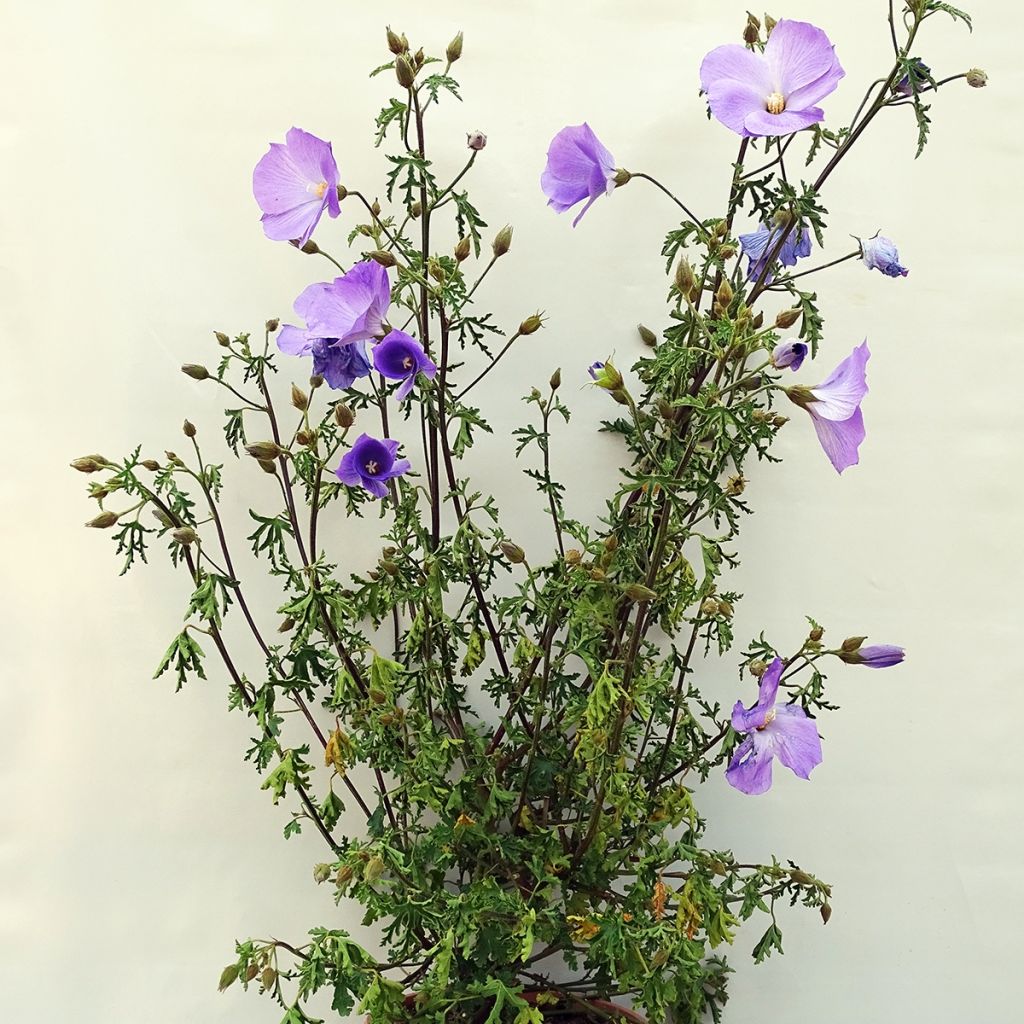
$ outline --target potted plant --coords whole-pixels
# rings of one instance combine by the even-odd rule
[[[86,525],[111,532],[126,571],[159,545],[188,580],[186,618],[156,669],[182,685],[207,676],[211,654],[220,660],[233,708],[252,723],[251,761],[271,799],[294,808],[284,836],[312,828],[324,842],[314,879],[381,929],[381,952],[368,950],[334,925],[314,928],[304,940],[241,940],[219,984],[256,988],[280,1007],[285,1024],[312,1021],[318,999],[338,1014],[364,1013],[372,1023],[529,1024],[627,1019],[688,1023],[721,1018],[730,970],[723,955],[746,920],[763,919],[754,960],[782,951],[778,909],[798,903],[830,919],[830,885],[790,860],[759,864],[707,846],[698,786],[714,772],[751,797],[770,787],[774,760],[806,779],[821,760],[820,713],[833,709],[825,667],[898,665],[904,651],[857,636],[835,641],[812,619],[798,648],[780,651],[769,636],[734,638],[729,573],[747,504],[747,474],[766,475],[779,430],[815,435],[838,473],[859,461],[869,348],[851,324],[824,326],[809,277],[848,259],[896,280],[907,275],[891,240],[865,230],[841,259],[815,260],[825,229],[824,186],[876,119],[906,117],[924,148],[935,92],[958,79],[983,87],[981,70],[941,76],[915,55],[932,17],[969,18],[938,0],[891,5],[881,70],[845,126],[821,108],[845,73],[830,38],[813,24],[749,15],[740,42],[714,47],[695,72],[717,131],[734,131],[739,151],[724,180],[722,209],[697,211],[649,173],[621,168],[587,122],[560,130],[552,141],[540,186],[554,211],[581,217],[628,185],[660,189],[671,221],[663,246],[669,300],[638,332],[646,353],[625,373],[606,357],[589,367],[589,381],[608,395],[607,430],[619,441],[622,471],[603,508],[579,508],[562,480],[573,456],[558,445],[570,412],[556,367],[540,369],[508,451],[508,470],[524,472],[551,522],[547,537],[527,543],[470,474],[466,455],[488,426],[481,384],[547,322],[528,308],[515,328],[499,322],[481,305],[514,241],[509,227],[489,237],[467,187],[485,162],[486,136],[472,131],[460,162],[429,140],[431,110],[460,91],[452,72],[464,49],[461,32],[437,58],[388,29],[389,58],[373,72],[397,88],[374,122],[390,168],[380,191],[341,180],[330,143],[294,127],[257,162],[252,183],[267,238],[292,245],[314,268],[287,324],[274,317],[259,335],[216,333],[220,360],[181,368],[227,405],[223,442],[248,473],[254,499],[248,537],[236,537],[223,516],[220,441],[186,421],[177,451],[77,458],[101,511]],[[356,517],[380,530],[373,558],[344,548],[344,521]],[[256,607],[250,582],[255,564],[281,589],[274,608]],[[805,373],[820,347],[827,371]]]

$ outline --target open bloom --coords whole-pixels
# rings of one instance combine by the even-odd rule
[[[787,396],[810,414],[821,446],[836,470],[840,472],[859,461],[858,448],[866,435],[860,405],[868,390],[866,379],[866,364],[870,355],[866,340],[840,363],[824,382],[813,387],[796,387],[786,389]]]
[[[800,706],[789,704],[777,704],[778,687],[785,664],[777,656],[761,676],[758,701],[747,710],[739,700],[734,707],[731,719],[733,730],[746,736],[735,750],[726,771],[727,781],[735,788],[749,795],[757,795],[769,790],[772,780],[772,761],[776,757],[800,778],[808,779],[811,771],[822,761],[822,748],[815,723]]]
[[[405,332],[398,330],[393,330],[373,348],[373,366],[386,379],[403,381],[395,395],[398,401],[404,400],[412,390],[417,375],[421,373],[430,380],[436,375],[437,367],[426,354],[421,344]]]
[[[905,652],[903,648],[893,645],[871,645],[860,647],[854,651],[840,653],[840,659],[849,664],[861,665],[872,668],[882,668],[891,667],[902,663],[905,657]]]
[[[723,45],[708,53],[701,65],[700,76],[702,90],[707,96],[712,114],[722,123],[743,137],[788,135],[811,126],[824,118],[824,113],[816,104],[833,91],[845,73],[835,55],[833,46],[822,30],[808,23],[782,19],[773,28],[763,53],[754,52],[739,44]]]
[[[565,212],[586,199],[586,203],[573,222],[574,228],[598,197],[610,193],[615,187],[616,172],[614,158],[598,139],[586,122],[580,125],[566,127],[557,133],[549,147],[546,166],[541,178],[541,187],[548,200],[548,205],[559,213]]]
[[[768,259],[784,230],[783,225],[770,226],[765,222],[756,231],[739,235],[739,239],[744,254],[748,259],[748,280],[756,281],[761,279]],[[809,256],[811,251],[811,236],[809,231],[803,229],[802,225],[797,224],[786,235],[776,258],[781,265],[788,267],[794,266],[798,259]],[[769,272],[764,274],[763,283],[770,284],[773,279],[773,273]]]
[[[808,353],[808,344],[797,339],[789,339],[781,342],[774,348],[771,358],[772,365],[778,369],[791,368],[794,372],[799,370]]]
[[[361,486],[375,497],[384,497],[388,492],[387,481],[408,471],[412,467],[408,460],[395,458],[400,442],[390,439],[377,439],[363,433],[343,457],[335,473],[340,481],[349,486]]]
[[[268,152],[260,160],[253,171],[253,193],[263,213],[262,222],[266,237],[275,240],[297,240],[300,247],[309,240],[325,209],[332,218],[339,215],[338,184],[338,170],[330,144],[294,126],[287,132],[285,144],[272,143]]]
[[[859,240],[862,258],[866,266],[870,269],[875,269],[890,277],[906,277],[909,271],[900,264],[898,252],[895,243],[885,236],[877,235],[871,238]]]

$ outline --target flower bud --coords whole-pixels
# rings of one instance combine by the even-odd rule
[[[654,348],[657,343],[657,337],[654,332],[642,324],[637,324],[637,331],[643,343],[649,347]]]
[[[766,13],[765,16],[765,26],[766,34],[770,35],[777,23],[776,19]]]
[[[198,536],[192,528],[188,526],[183,526],[173,530],[171,536],[175,541],[183,546],[188,546],[194,543],[198,540]]]
[[[325,378],[319,374],[312,374],[309,380],[311,390],[315,390],[322,386],[325,382]]]
[[[317,884],[321,884],[326,881],[331,876],[332,870],[332,866],[327,863],[319,863],[314,866],[313,873],[314,880]]]
[[[462,56],[464,36],[462,31],[459,31],[453,39],[449,43],[446,49],[446,57],[449,64],[456,62]]]
[[[408,43],[404,36],[400,36],[388,26],[386,33],[387,44],[389,49],[393,54],[398,55],[403,53],[408,50]]]
[[[368,257],[383,267],[388,268],[394,267],[397,262],[396,258],[391,252],[384,250],[374,250],[367,253]]]
[[[620,187],[626,184],[630,181],[632,176],[630,172],[623,168],[616,169],[613,177],[616,187]]]
[[[351,427],[355,420],[354,412],[345,403],[340,403],[334,406],[334,414],[335,420],[338,426],[344,429]]]
[[[634,602],[641,603],[645,603],[656,599],[658,595],[655,591],[641,584],[633,583],[623,587],[623,591],[624,595]]]
[[[764,319],[764,315],[763,311],[758,311],[754,316],[752,320],[751,325],[754,330],[759,330],[763,325]]]
[[[273,333],[277,331],[280,325],[280,321],[279,318],[271,318],[266,321],[265,328],[268,333]]]
[[[425,53],[423,47],[419,47],[413,57],[413,61],[417,70],[425,63]]]
[[[734,294],[732,287],[728,280],[723,279],[716,294],[716,299],[724,311],[728,309],[733,300]]]
[[[223,347],[228,347],[230,344],[230,339],[228,335],[219,331],[214,331],[215,337],[219,345]]]
[[[100,470],[104,467],[94,458],[90,457],[84,457],[73,460],[70,464],[70,466],[80,472],[87,473],[92,473]]]
[[[606,577],[606,574],[603,569],[597,567],[590,569],[590,576],[593,581],[598,582],[604,581]]]
[[[767,669],[767,663],[760,659],[758,659],[751,662],[748,666],[748,670],[753,677],[760,678]]]
[[[186,437],[193,438],[196,436],[196,428],[187,418],[183,423],[183,432]]]
[[[462,237],[455,247],[454,254],[456,261],[460,263],[464,261],[469,257],[471,250],[471,241],[469,237]]]
[[[274,987],[277,977],[277,971],[269,965],[263,969],[260,975],[260,981],[264,990],[267,991]]]
[[[727,495],[735,497],[741,495],[745,489],[746,480],[741,473],[728,477],[724,490]]]
[[[759,41],[761,24],[758,18],[753,14],[748,12],[748,18],[742,34],[743,40],[748,46],[752,46]]]
[[[986,72],[977,68],[972,68],[966,74],[966,80],[969,86],[973,88],[982,88],[986,86],[988,81],[988,76]]]
[[[295,625],[295,620],[289,616],[284,619],[280,624],[277,631],[280,633],[286,633],[291,631]]]
[[[684,256],[677,265],[675,275],[675,284],[679,291],[684,294],[689,294],[696,287],[696,281],[692,266]]]
[[[610,361],[596,362],[589,367],[588,372],[597,386],[612,392],[620,391],[624,384],[621,374]]]
[[[343,865],[338,871],[335,878],[336,884],[343,885],[347,883],[354,876],[354,869],[349,865]]]
[[[467,147],[471,150],[478,152],[485,148],[487,141],[487,135],[479,130],[475,130],[467,134]]]
[[[859,650],[866,638],[862,636],[856,636],[845,639],[840,648],[843,653],[853,653]]]
[[[566,551],[564,558],[567,565],[574,566],[580,564],[582,557],[582,553],[577,549],[572,548]]]
[[[105,529],[110,528],[118,522],[119,515],[111,511],[103,511],[85,524],[88,528]]]
[[[557,368],[549,379],[549,384],[552,390],[555,391],[561,386],[561,375],[560,368]]]
[[[300,411],[304,411],[308,408],[309,402],[308,395],[301,389],[293,383],[291,387],[291,402],[294,407]]]
[[[521,335],[531,335],[540,329],[543,323],[542,315],[539,313],[528,316],[520,325],[518,333]]]
[[[775,327],[782,329],[787,329],[797,322],[802,314],[801,308],[790,308],[792,309],[783,310],[778,313],[775,320]]]
[[[519,545],[507,540],[500,541],[500,549],[512,564],[521,564],[525,559],[525,552]]]
[[[163,527],[168,528],[173,528],[176,522],[161,509],[153,509],[152,512],[153,516],[160,522]]]
[[[513,230],[511,226],[507,225],[498,232],[493,241],[492,246],[492,250],[495,257],[500,257],[507,253],[510,249],[513,235]]]
[[[146,459],[141,462],[141,465],[146,469],[154,472],[160,470],[160,464],[156,460],[150,459]]]
[[[820,907],[820,914],[824,925],[828,923],[832,915],[832,909],[830,904],[826,903]]]
[[[371,883],[377,880],[383,873],[385,865],[381,857],[375,855],[365,865],[363,871],[363,879],[367,882]]]
[[[777,415],[772,420],[772,425],[776,428],[780,428],[789,422],[789,418],[785,416]]]
[[[721,599],[717,604],[717,609],[719,614],[726,618],[730,618],[733,613],[733,607],[731,603]]]
[[[283,455],[285,451],[281,446],[272,441],[260,441],[244,446],[247,453],[254,458],[261,461],[267,461],[275,459]]]
[[[172,451],[165,451],[165,455],[170,463],[175,466],[183,466],[184,464],[180,458]]]
[[[220,976],[218,984],[218,991],[223,991],[230,987],[237,979],[239,974],[239,968],[237,964],[232,964],[224,968]]]
[[[205,366],[198,364],[184,364],[181,368],[182,372],[193,379],[199,381],[207,379],[210,375],[208,370]]]
[[[260,467],[264,472],[270,475],[275,475],[277,471],[277,466],[276,461],[264,459],[257,460]]]
[[[300,247],[300,251],[305,254],[317,254],[321,251],[315,240],[309,239],[305,244]],[[339,201],[344,197],[342,194],[343,190],[343,186],[338,186],[338,193]]]
[[[415,200],[410,207],[409,212],[412,219],[418,219],[422,213],[422,204],[420,200]]]
[[[315,442],[316,436],[314,432],[308,432],[304,430],[300,430],[296,432],[296,440],[299,445],[303,447],[310,447]]]
[[[822,627],[816,626],[809,632],[809,640],[816,643],[821,641],[824,631]]]
[[[402,87],[408,89],[414,84],[416,72],[412,63],[407,55],[403,53],[397,56],[395,62],[395,68],[397,80]]]
[[[704,616],[708,617],[717,616],[719,608],[718,601],[709,597],[703,601],[700,607],[700,611]]]
[[[428,260],[428,273],[433,279],[443,284],[446,279],[446,274],[443,266],[436,258],[432,257]]]

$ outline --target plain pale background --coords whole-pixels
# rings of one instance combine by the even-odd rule
[[[546,329],[516,348],[484,392],[498,430],[476,462],[527,550],[548,544],[538,497],[508,469],[508,429],[523,419],[519,396],[561,365],[575,420],[555,448],[555,468],[571,480],[571,509],[591,521],[614,474],[615,445],[593,429],[610,408],[604,395],[582,387],[584,366],[613,352],[624,366],[639,352],[633,325],[664,326],[660,244],[673,210],[642,181],[597,204],[577,231],[545,208],[537,183],[549,137],[562,125],[588,119],[622,165],[661,177],[704,214],[720,210],[736,139],[704,116],[695,71],[708,48],[739,37],[743,3],[394,1],[385,9],[339,2],[7,3],[0,16],[5,85],[0,94],[0,293],[4,310],[2,674],[4,754],[0,764],[0,981],[4,1019],[44,1022],[276,1022],[278,1011],[254,993],[213,991],[236,938],[271,935],[297,941],[315,924],[346,927],[373,941],[350,904],[338,908],[310,876],[321,851],[313,835],[283,842],[284,821],[242,759],[247,723],[224,713],[224,674],[175,696],[169,680],[149,680],[185,606],[185,580],[160,562],[118,580],[106,537],[80,528],[93,511],[68,460],[91,451],[119,454],[138,441],[155,454],[181,444],[180,420],[188,414],[211,444],[219,430],[220,396],[176,372],[182,361],[216,361],[211,329],[256,331],[329,265],[263,239],[249,187],[252,164],[293,122],[332,140],[345,184],[376,192],[382,158],[368,146],[370,122],[391,91],[389,79],[368,81],[367,69],[386,60],[384,20],[436,52],[462,27],[464,104],[446,103],[431,132],[442,179],[463,164],[463,132],[479,128],[491,136],[469,182],[491,229],[513,222],[515,245],[481,292],[506,327],[538,308],[551,316]],[[799,378],[813,383],[866,335],[872,346],[862,464],[837,479],[798,410],[778,443],[784,465],[754,472],[736,587],[749,594],[736,613],[741,643],[764,627],[782,647],[798,643],[811,613],[837,637],[858,633],[908,647],[908,663],[887,673],[836,668],[831,691],[844,710],[822,720],[826,758],[809,785],[781,771],[770,795],[750,800],[714,780],[697,795],[717,843],[745,859],[787,856],[835,884],[831,925],[800,909],[781,913],[786,953],[755,969],[748,956],[763,921],[740,933],[728,1020],[843,1024],[925,1018],[935,1024],[1019,1020],[1024,792],[1019,581],[1024,564],[1020,310],[1021,12],[1007,0],[977,0],[975,35],[937,17],[918,51],[939,75],[984,66],[993,82],[983,93],[955,83],[935,100],[933,144],[915,164],[908,110],[884,116],[828,186],[832,256],[847,252],[846,236],[883,230],[898,240],[911,277],[893,282],[852,262],[819,279],[828,333],[821,360]],[[889,56],[883,3],[793,2],[772,13],[817,21],[835,41],[849,77],[826,103],[831,124],[842,124]],[[268,495],[248,466],[230,467],[229,517],[244,527],[245,494]],[[737,696],[734,660],[709,664],[701,678],[728,704]],[[340,256],[355,213],[349,204],[317,237]],[[335,522],[331,539],[349,569],[372,560]],[[276,621],[270,594],[257,613],[267,627]]]

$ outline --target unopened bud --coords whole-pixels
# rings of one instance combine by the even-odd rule
[[[383,873],[385,865],[381,857],[374,855],[366,864],[363,870],[363,876],[364,880],[371,883],[377,880]]]
[[[644,344],[649,347],[654,348],[657,343],[657,337],[654,332],[642,324],[637,324],[637,330],[638,334]]]
[[[729,618],[733,615],[733,607],[731,603],[721,599],[717,604],[718,613],[724,617]]]
[[[179,466],[183,466],[184,464],[180,458],[172,451],[165,451],[165,456],[172,465]]]
[[[383,267],[388,268],[394,267],[397,262],[396,258],[391,252],[384,250],[373,250],[368,253],[369,258]]]
[[[977,68],[972,68],[966,74],[966,80],[969,86],[973,88],[982,88],[986,86],[988,81],[988,76],[986,72]]]
[[[815,879],[809,874],[798,868],[795,868],[790,870],[790,878],[799,885],[808,886],[815,884]]]
[[[290,617],[286,617],[280,624],[277,631],[280,633],[286,633],[291,631],[295,625],[295,620]]]
[[[716,298],[723,310],[727,310],[732,302],[734,295],[731,285],[728,280],[723,279],[716,294]]]
[[[308,432],[304,430],[300,430],[296,432],[296,440],[299,445],[303,447],[309,447],[314,443],[316,435],[312,432]]]
[[[598,582],[604,581],[606,577],[604,570],[598,567],[590,569],[590,576],[593,581]]]
[[[767,664],[762,660],[758,659],[751,662],[748,666],[748,670],[753,677],[760,678],[767,669]]]
[[[310,239],[299,248],[302,253],[311,255],[320,253],[320,248],[314,240]],[[341,194],[343,190],[342,186],[338,186],[338,191],[339,201],[344,198]]]
[[[183,432],[186,437],[191,438],[196,437],[196,428],[187,418],[183,423]]]
[[[350,407],[343,403],[340,403],[334,406],[334,417],[338,426],[344,429],[351,427],[354,422],[355,417],[354,413]]]
[[[707,598],[701,603],[700,610],[703,615],[707,617],[711,617],[718,614],[718,601],[712,598]]]
[[[513,235],[513,228],[507,225],[498,232],[493,241],[492,246],[492,250],[495,257],[500,257],[507,253],[510,249]]]
[[[215,337],[219,345],[223,347],[228,347],[231,342],[228,335],[219,331],[214,331]]]
[[[321,884],[326,881],[332,875],[332,866],[327,863],[319,863],[314,866],[313,873],[314,880],[317,884]]]
[[[655,591],[641,584],[633,583],[623,587],[623,591],[624,595],[634,602],[641,603],[645,603],[656,599],[658,595]]]
[[[531,335],[540,329],[543,323],[542,315],[539,313],[531,315],[524,320],[520,325],[518,333],[521,335]]]
[[[742,37],[745,43],[751,46],[759,41],[760,33],[760,21],[752,14],[748,13],[748,19],[743,31]]]
[[[395,68],[397,80],[402,87],[407,89],[411,88],[415,81],[416,72],[412,62],[406,54],[402,53],[397,56],[395,62]]]
[[[447,60],[450,64],[456,62],[462,55],[464,37],[462,31],[459,31],[453,39],[449,43],[446,49],[446,56]]]
[[[97,472],[103,468],[100,462],[91,457],[84,457],[73,460],[70,464],[70,466],[80,472],[87,473]]]
[[[478,152],[484,149],[487,143],[487,135],[481,131],[476,130],[471,132],[467,133],[467,147],[471,150]]]
[[[454,251],[455,260],[460,263],[464,261],[469,257],[471,250],[471,241],[469,237],[462,237],[456,245]]]
[[[274,987],[277,977],[277,972],[272,966],[266,966],[260,974],[260,981],[264,990],[267,991]]]
[[[163,527],[168,528],[173,528],[176,522],[161,509],[153,509],[152,512],[153,516],[160,522]]]
[[[304,411],[308,408],[309,402],[309,397],[303,390],[293,383],[291,387],[291,402],[294,407],[300,411]]]
[[[175,541],[183,546],[188,546],[194,543],[198,540],[198,536],[192,528],[188,526],[183,526],[173,530],[171,535]]]
[[[154,472],[160,470],[160,464],[156,460],[150,459],[146,459],[141,462],[141,465],[146,469]]]
[[[205,366],[198,364],[184,364],[181,368],[182,372],[193,379],[199,381],[207,379],[210,375],[208,370]]]
[[[746,481],[742,474],[737,474],[728,478],[726,482],[725,489],[726,494],[733,497],[741,495],[745,489]]]
[[[319,374],[312,374],[309,380],[310,388],[315,391],[325,383],[325,378]]]
[[[802,311],[800,308],[790,308],[779,312],[776,317],[775,322],[776,327],[782,329],[786,329],[794,325],[800,318]]]
[[[239,973],[239,968],[237,964],[233,964],[224,968],[220,976],[218,984],[218,991],[224,991],[229,987],[237,980]]]
[[[826,903],[820,907],[820,913],[823,923],[827,925],[832,915],[832,909],[830,904]]]
[[[443,265],[436,259],[431,257],[428,262],[428,273],[433,279],[443,284],[447,276]]]
[[[521,564],[525,559],[525,552],[521,547],[513,542],[506,540],[502,540],[499,545],[501,550],[511,563],[516,564]]]
[[[564,559],[567,565],[574,566],[580,564],[582,557],[582,553],[577,549],[569,549],[565,554]]]
[[[679,291],[684,294],[689,294],[695,287],[696,281],[692,266],[684,256],[677,265],[675,275],[675,284]]]
[[[400,36],[389,27],[386,31],[387,44],[389,49],[393,54],[398,55],[404,52],[408,49],[408,44],[404,36]]]
[[[776,19],[766,13],[765,16],[765,26],[766,34],[770,35],[777,23]]]
[[[280,325],[280,320],[277,318],[271,318],[266,321],[265,328],[268,333],[273,333],[277,331]]]
[[[845,639],[841,645],[841,651],[844,653],[853,653],[858,651],[866,638],[862,636],[856,636]]]
[[[822,640],[824,631],[822,627],[816,626],[809,632],[809,639],[813,642],[818,642]]]
[[[285,453],[285,449],[273,441],[259,441],[245,446],[245,449],[249,455],[258,460],[265,461],[276,459]]]
[[[354,876],[354,869],[349,865],[343,865],[338,871],[335,878],[336,884],[343,885],[347,883]]]
[[[772,420],[772,425],[776,428],[780,428],[789,422],[789,418],[781,415],[776,415]]]
[[[419,47],[413,57],[413,62],[418,70],[425,63],[425,53],[423,47]]]
[[[754,330],[758,330],[763,326],[764,320],[764,315],[763,311],[758,311],[753,317],[751,325]]]
[[[420,200],[415,200],[412,204],[409,211],[412,219],[417,219],[421,216],[423,207]]]
[[[596,362],[587,370],[597,386],[614,393],[622,390],[624,383],[621,374],[610,360],[603,362]]]
[[[276,462],[272,460],[261,459],[257,460],[260,467],[264,472],[270,475],[276,475],[277,470],[277,466]]]
[[[85,524],[88,528],[105,529],[110,528],[118,522],[119,515],[111,511],[103,511]]]
[[[561,386],[561,374],[560,367],[554,371],[549,380],[549,384],[553,392]]]

